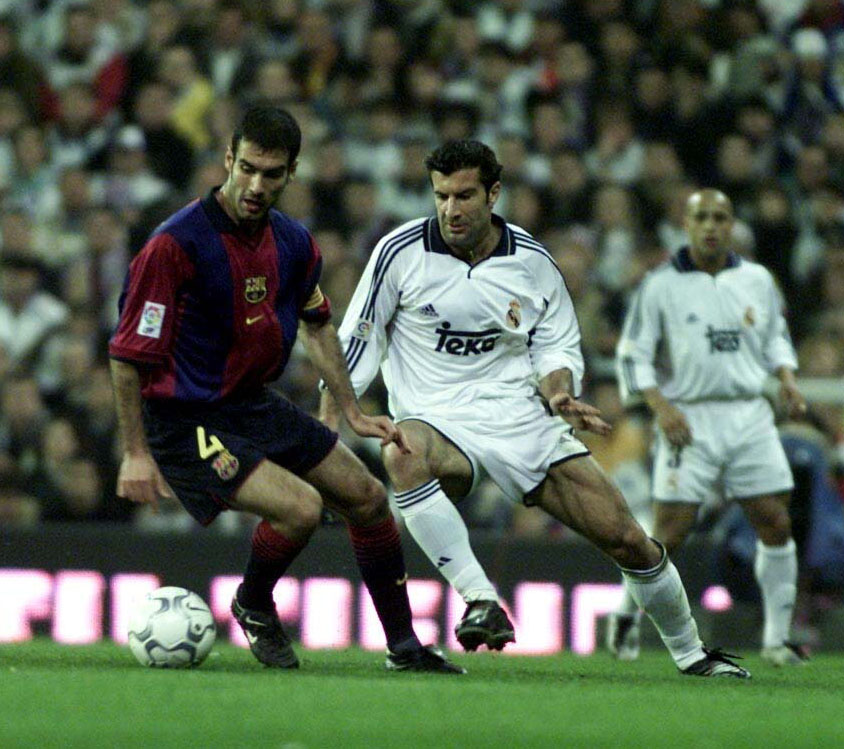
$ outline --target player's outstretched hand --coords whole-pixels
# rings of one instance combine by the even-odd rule
[[[789,417],[792,419],[801,419],[806,416],[807,408],[807,404],[802,394],[795,383],[787,382],[781,384],[780,391],[780,398],[785,407]]]
[[[378,437],[381,441],[381,445],[385,446],[394,442],[403,454],[409,454],[411,451],[402,431],[388,416],[369,416],[360,414],[354,418],[348,418],[350,427],[361,437]]]
[[[158,498],[169,498],[176,499],[175,494],[164,478],[151,455],[147,454],[124,455],[119,471],[117,482],[117,495],[137,503],[151,505],[153,512],[158,512]]]
[[[562,417],[576,429],[584,430],[603,435],[609,434],[613,428],[601,418],[599,408],[577,401],[570,393],[558,393],[550,397],[549,404],[552,413]]]

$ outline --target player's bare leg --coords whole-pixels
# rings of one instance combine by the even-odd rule
[[[498,650],[515,640],[513,625],[500,605],[496,591],[477,560],[470,546],[468,531],[462,517],[448,496],[464,496],[471,488],[473,467],[457,447],[428,424],[415,420],[406,420],[400,424],[412,452],[403,454],[393,443],[384,449],[384,463],[394,487],[396,502],[406,526],[420,547],[467,604],[467,608],[456,628],[456,636],[466,650],[474,650],[481,645]]]
[[[764,624],[762,640],[762,658],[775,666],[804,665],[807,659],[807,653],[789,639],[797,588],[798,564],[796,546],[791,533],[791,523],[788,510],[789,494],[783,493],[777,495],[761,496],[742,500],[741,504],[757,535],[756,555],[754,562],[754,573],[761,590],[764,616]]]
[[[692,675],[749,677],[748,673],[717,652],[705,650],[699,636],[679,574],[661,545],[649,538],[630,513],[622,496],[591,456],[573,459],[553,466],[544,482],[527,498],[585,537],[617,562],[621,569],[625,583],[638,605],[653,621],[661,637],[681,672]]]
[[[654,538],[658,539],[665,547],[669,554],[673,554],[683,543],[695,525],[700,505],[695,503],[679,502],[655,502],[654,515]]]
[[[618,609],[607,617],[606,644],[610,653],[620,660],[629,661],[638,658],[640,647],[640,632],[641,612],[629,591],[626,587],[622,601]],[[663,544],[669,556],[679,547],[694,525],[699,505],[687,503],[672,503],[654,502],[654,517],[651,522],[654,527],[652,535]]]
[[[234,509],[251,512],[263,518],[253,533],[252,548],[243,581],[232,600],[232,612],[246,634],[252,652],[260,662],[270,667],[294,668],[300,665],[290,639],[284,631],[276,612],[272,592],[277,582],[307,542],[320,521],[322,506],[320,495],[315,489],[290,472],[267,460],[259,464],[237,492],[231,505]]]
[[[430,671],[445,673],[466,673],[463,669],[452,664],[433,648],[422,646],[413,630],[412,617],[406,586],[407,577],[399,532],[389,508],[385,488],[343,442],[338,442],[326,458],[306,474],[306,478],[326,495],[326,504],[346,518],[350,537],[358,565],[386,635],[388,644],[387,669],[397,670]]]

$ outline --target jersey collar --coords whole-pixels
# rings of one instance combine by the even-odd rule
[[[431,217],[428,221],[424,235],[425,251],[455,256],[442,237],[436,217]],[[501,234],[498,243],[492,253],[487,257],[512,255],[515,250],[512,234],[504,219],[493,213],[491,217],[493,223],[501,229]]]
[[[234,234],[243,237],[261,237],[262,231],[257,232],[253,235],[244,231],[230,217],[221,206],[216,195],[221,186],[211,188],[206,197],[201,200],[201,204],[206,214],[214,227],[218,232],[228,234]]]
[[[680,272],[690,272],[699,270],[693,260],[688,246],[684,246],[675,254],[671,260],[672,265]],[[725,265],[723,269],[728,269],[738,267],[741,262],[741,258],[737,253],[730,251],[727,256]]]

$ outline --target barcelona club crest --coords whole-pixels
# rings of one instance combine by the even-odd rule
[[[507,324],[514,329],[519,327],[521,323],[521,308],[520,303],[516,300],[514,300],[509,303],[509,308],[506,315]]]
[[[266,276],[260,276],[256,277],[249,277],[245,279],[245,297],[248,302],[254,304],[258,303],[264,300],[267,294]]]
[[[239,461],[232,453],[227,450],[223,450],[212,462],[212,467],[223,481],[227,481],[233,478],[237,473],[239,469]]]

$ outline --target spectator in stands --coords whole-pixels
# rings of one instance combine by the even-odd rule
[[[63,32],[60,46],[48,59],[46,65],[47,77],[53,90],[62,90],[72,83],[87,83],[94,87],[96,103],[95,108],[97,117],[102,117],[121,104],[126,89],[128,69],[125,58],[116,45],[116,40],[97,33],[99,21],[94,7],[86,3],[72,3],[66,5],[63,12]]]
[[[194,150],[190,142],[176,131],[173,125],[173,95],[170,89],[165,83],[158,81],[150,81],[139,88],[133,111],[134,119],[143,131],[150,167],[155,174],[177,188],[183,188],[189,183],[194,157]]]
[[[207,119],[214,97],[214,89],[211,82],[200,69],[195,53],[188,45],[177,43],[162,51],[158,67],[158,79],[169,87],[173,98],[170,120],[176,132],[184,138],[196,152],[209,146],[211,138],[207,125]]]
[[[92,85],[86,82],[71,83],[58,93],[58,117],[47,133],[47,141],[50,154],[50,160],[54,168],[102,166],[102,161],[110,136],[110,126],[96,117],[96,102]]]
[[[10,88],[17,94],[28,118],[36,119],[45,115],[45,90],[46,82],[43,71],[32,56],[21,50],[18,43],[18,27],[9,11],[0,13],[0,89]]]
[[[20,371],[27,371],[39,361],[44,344],[62,329],[68,318],[68,307],[59,299],[42,289],[42,265],[32,257],[5,255],[0,259],[0,341],[8,356],[10,368]]]
[[[143,209],[166,199],[172,191],[170,185],[153,173],[147,158],[145,135],[139,127],[134,125],[126,125],[118,131],[109,152],[109,170],[102,175],[100,188],[106,205],[118,212],[124,221],[131,225],[137,221]]]

